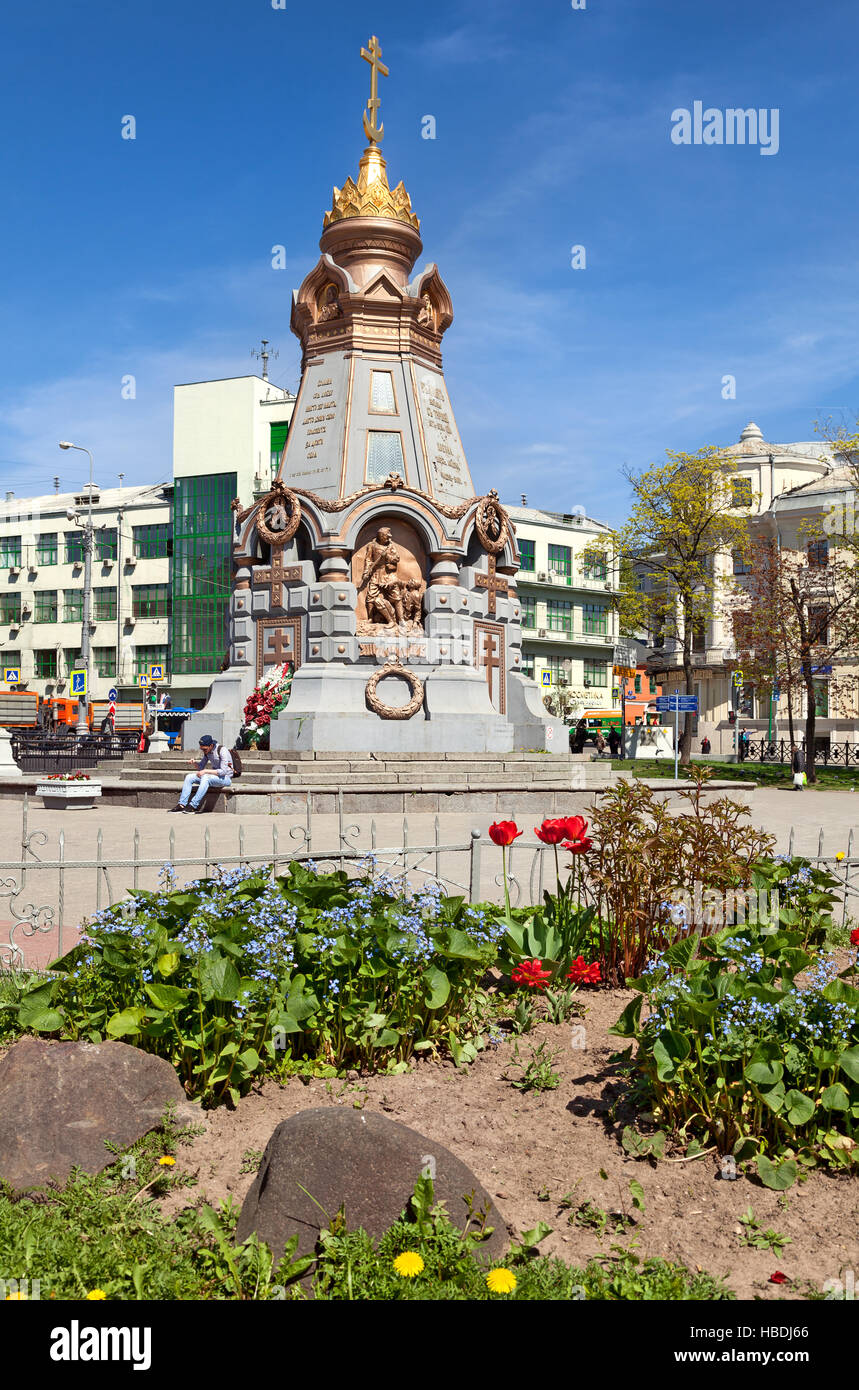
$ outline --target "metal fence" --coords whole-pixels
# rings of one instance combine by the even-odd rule
[[[11,737],[12,755],[22,772],[64,772],[96,767],[101,761],[120,760],[128,753],[137,749],[139,734],[89,734],[78,736],[73,733],[65,736],[37,736],[14,732]]]
[[[431,837],[414,838],[408,816],[402,819],[397,845],[380,844],[375,817],[360,825],[345,816],[341,790],[335,826],[322,827],[308,807],[304,818],[285,827],[281,817],[272,818],[270,842],[264,845],[258,827],[249,832],[238,817],[233,852],[213,851],[211,828],[205,827],[199,850],[177,855],[176,829],[172,824],[165,836],[164,855],[142,854],[140,829],[134,829],[127,857],[106,857],[102,828],[97,830],[93,855],[84,859],[67,856],[65,831],[52,838],[45,831],[29,829],[29,797],[22,799],[20,839],[13,857],[0,860],[0,970],[38,968],[63,954],[77,941],[77,927],[93,913],[121,901],[129,890],[157,889],[167,868],[179,884],[237,866],[260,866],[272,877],[285,873],[291,860],[315,863],[320,870],[339,868],[351,874],[383,872],[413,887],[433,881],[449,894],[462,895],[470,902],[504,901],[500,850],[476,827],[460,840],[443,840],[439,816],[434,817]],[[555,859],[549,846],[522,838],[507,849],[508,879],[512,906],[542,902],[544,887],[555,887]],[[842,924],[849,919],[848,899],[859,897],[859,857],[854,858],[854,833],[850,830],[844,859],[825,854],[825,833],[820,827],[816,855],[803,856],[838,878]],[[795,830],[791,826],[787,854],[794,854]]]
[[[815,745],[814,762],[815,766],[837,766],[859,769],[859,743],[849,741],[816,740]],[[762,739],[750,739],[745,757],[740,761],[757,761],[763,763],[778,763],[788,765],[792,762],[791,743],[784,739],[774,740]],[[798,744],[805,754],[806,749],[805,740],[801,739]]]

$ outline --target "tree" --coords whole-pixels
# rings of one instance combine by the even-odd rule
[[[829,701],[834,708],[854,692],[855,676],[844,668],[855,665],[859,648],[859,569],[852,554],[832,544],[812,539],[803,549],[783,547],[777,540],[756,539],[750,550],[750,570],[742,586],[738,585],[732,620],[741,668],[770,690],[775,679],[787,697],[791,742],[795,742],[793,724],[793,700],[800,691],[806,700],[805,737],[808,781],[815,782],[814,755],[818,689],[815,677],[825,671]]]
[[[747,515],[751,497],[744,495],[745,512],[740,508],[731,485],[737,462],[711,445],[692,453],[667,451],[667,462],[637,473],[627,468],[623,473],[633,492],[633,505],[629,520],[611,536],[619,571],[619,594],[614,601],[622,631],[629,634],[645,629],[658,634],[681,650],[686,694],[694,694],[693,634],[717,615],[717,556],[734,551],[746,553],[749,542]],[[690,762],[693,729],[692,716],[686,715],[681,743],[681,763]],[[585,565],[600,545],[595,541],[584,552]]]

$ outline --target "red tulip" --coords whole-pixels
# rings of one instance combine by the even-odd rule
[[[850,932],[850,940],[851,944],[859,946],[859,926]]]
[[[776,1270],[769,1278],[769,1283],[781,1284],[789,1282],[789,1278],[781,1270]]]
[[[489,835],[493,842],[500,847],[506,847],[512,844],[515,839],[523,834],[512,821],[503,821],[492,824],[489,828]]]
[[[564,819],[566,838],[575,841],[581,840],[586,834],[589,822],[577,814],[576,816],[568,817]]]
[[[601,974],[599,964],[595,962],[587,965],[583,958],[580,954],[573,963],[567,977],[575,984],[597,984],[601,982]]]
[[[536,989],[544,989],[551,979],[551,972],[542,970],[542,963],[538,958],[531,961],[526,961],[517,966],[511,974],[511,978],[514,983],[523,984]]]
[[[569,833],[566,819],[544,819],[540,828],[534,828],[534,832],[538,839],[546,844],[556,845],[562,841]]]
[[[573,854],[580,854],[589,851],[592,847],[593,841],[589,838],[585,838],[578,840],[569,839],[563,842],[561,847]]]

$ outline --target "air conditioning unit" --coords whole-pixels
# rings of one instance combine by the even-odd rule
[[[135,627],[137,619],[132,616],[127,616],[125,619],[125,627]]]
[[[28,601],[23,601],[21,608],[21,613],[22,617],[28,616],[32,611],[32,606]]]
[[[612,584],[609,582],[605,582],[604,585],[604,589],[608,591],[612,590]]]
[[[102,564],[104,569],[108,570],[112,569],[115,562],[112,558],[106,558],[102,560]]]
[[[10,564],[9,569],[10,575],[18,575],[20,572],[20,565]]]
[[[547,638],[547,629],[543,629],[539,629],[539,638]]]
[[[135,568],[137,561],[137,556],[131,555],[125,559],[124,563],[125,563],[126,568]]]
[[[537,577],[539,582],[548,582],[548,575],[544,572],[539,572]]]

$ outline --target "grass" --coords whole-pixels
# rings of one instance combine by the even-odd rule
[[[195,1130],[178,1128],[167,1114],[161,1130],[149,1134],[97,1177],[76,1171],[63,1190],[51,1188],[16,1197],[3,1185],[0,1193],[0,1297],[76,1300],[94,1297],[120,1301],[276,1300],[281,1299],[467,1301],[503,1297],[519,1300],[723,1300],[735,1297],[720,1280],[677,1264],[620,1250],[578,1267],[537,1253],[536,1246],[549,1228],[526,1233],[496,1265],[511,1270],[517,1282],[511,1294],[493,1294],[485,1280],[489,1264],[436,1207],[419,1223],[405,1215],[376,1243],[363,1231],[347,1231],[339,1213],[321,1238],[317,1265],[305,1287],[296,1282],[307,1266],[290,1252],[278,1263],[267,1246],[253,1237],[238,1247],[234,1240],[239,1208],[228,1202],[217,1212],[202,1203],[185,1208],[174,1218],[163,1217],[158,1200],[177,1187],[193,1188],[194,1180],[159,1162],[192,1141]],[[424,1267],[414,1279],[398,1275],[392,1261],[405,1250],[419,1252]]]
[[[750,760],[743,763],[722,763],[709,760],[692,759],[693,763],[711,769],[715,779],[742,782],[753,782],[763,786],[792,786],[792,774],[788,766]],[[611,766],[614,771],[629,773],[636,777],[651,778],[674,778],[674,758],[650,760],[612,759]],[[859,785],[859,768],[842,768],[817,766],[814,789],[833,789],[848,790]],[[682,766],[678,769],[680,777],[685,774]]]

